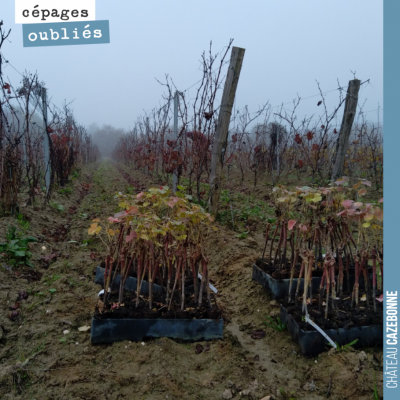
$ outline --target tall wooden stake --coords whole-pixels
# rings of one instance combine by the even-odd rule
[[[146,137],[149,138],[150,132],[149,121],[149,117],[147,117],[146,120]],[[146,175],[149,175],[149,167],[150,166],[146,165],[145,172]]]
[[[341,126],[338,139],[337,140],[335,156],[335,160],[332,172],[332,181],[344,175],[343,174],[345,157],[347,152],[350,135],[356,112],[358,100],[358,93],[360,88],[361,80],[355,79],[350,81],[348,86],[344,112]]]
[[[243,61],[245,49],[234,47],[232,49],[229,68],[226,79],[220,107],[217,126],[212,149],[210,180],[210,193],[208,202],[209,210],[212,214],[216,216],[219,205],[221,185],[221,177],[225,151],[226,151],[230,120],[236,91]]]
[[[176,142],[176,150],[178,146],[177,142],[178,138],[178,105],[179,97],[178,99],[179,94],[178,91],[175,91],[174,100],[174,125],[173,129],[174,135],[174,139]],[[173,172],[173,193],[175,193],[176,192],[179,179],[178,172],[178,166]]]
[[[44,135],[44,161],[45,175],[46,195],[50,194],[49,193],[50,187],[50,179],[51,175],[50,164],[50,152],[49,139],[47,129],[47,89],[42,87],[42,109],[43,113]]]

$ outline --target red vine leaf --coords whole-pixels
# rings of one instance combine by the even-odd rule
[[[383,221],[383,210],[379,208],[378,207],[375,211],[375,218],[380,221]]]
[[[127,243],[132,241],[133,239],[137,238],[137,236],[136,232],[132,230],[130,234],[125,238]]]
[[[344,200],[342,203],[342,204],[345,208],[349,208],[353,205],[354,201],[349,199],[348,200]]]
[[[319,145],[315,143],[314,143],[312,147],[312,151],[317,151],[319,149]]]
[[[289,220],[288,223],[288,229],[291,230],[292,230],[296,223],[296,221],[294,220]]]
[[[299,134],[296,134],[295,137],[295,139],[294,139],[297,144],[301,144],[302,142],[302,140]]]

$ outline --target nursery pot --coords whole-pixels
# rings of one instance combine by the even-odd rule
[[[280,317],[283,324],[286,324],[288,331],[293,339],[299,346],[303,355],[306,356],[314,356],[330,349],[328,342],[321,333],[315,330],[309,331],[304,331],[298,324],[283,305],[281,305],[281,310]],[[382,325],[373,325],[369,326],[364,326],[324,330],[325,333],[335,342],[341,346],[348,344],[357,339],[358,339],[357,343],[354,346],[356,347],[382,345],[383,341],[383,329]]]
[[[275,279],[269,274],[265,272],[255,264],[253,266],[252,279],[262,285],[267,291],[271,293],[273,298],[277,300],[287,298],[289,293],[290,279]],[[321,282],[322,277],[312,277],[312,289],[313,293],[318,293]],[[292,289],[293,296],[297,287],[298,282],[298,278],[293,278]],[[343,285],[343,290],[348,292],[347,283],[347,278],[348,277],[344,276]],[[362,289],[364,288],[364,280],[363,276],[360,276],[359,281],[359,288]],[[304,290],[304,278],[302,278],[300,285],[300,293],[302,294]],[[351,290],[354,283],[355,279],[354,275],[350,275],[350,280]],[[372,282],[372,274],[370,274],[370,279]]]

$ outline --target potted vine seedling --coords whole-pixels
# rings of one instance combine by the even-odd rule
[[[213,218],[199,206],[190,202],[190,197],[180,192],[172,194],[166,186],[133,195],[118,194],[119,206],[124,210],[105,221],[93,220],[88,234],[97,235],[109,250],[104,262],[104,293],[95,313],[92,337],[93,342],[118,340],[122,337],[140,340],[145,336],[168,336],[195,340],[222,337],[222,321],[214,293],[210,289],[208,263],[204,243],[209,231],[212,227]],[[127,330],[125,335],[112,326],[118,318],[135,329]],[[125,292],[125,283],[132,274],[136,278],[136,287],[133,293]],[[182,329],[177,329],[178,318]],[[144,285],[148,288],[145,292],[141,290]],[[119,285],[112,284],[119,278]],[[196,278],[201,275],[200,285]],[[158,289],[153,291],[156,281]],[[191,281],[192,290],[187,289]]]
[[[281,307],[281,320],[288,325],[288,330],[298,342],[304,354],[317,354],[326,348],[327,340],[334,341],[340,344],[346,343],[348,337],[357,338],[360,345],[374,345],[382,342],[382,306],[376,285],[377,261],[379,259],[380,274],[383,275],[382,250],[381,225],[383,218],[382,199],[374,204],[346,199],[346,191],[340,185],[348,180],[342,179],[336,187],[327,189],[321,188],[321,207],[317,207],[312,218],[306,214],[291,222],[292,229],[301,235],[294,248],[294,260],[298,257],[301,264],[299,278],[304,278],[304,285],[301,291],[298,280],[294,301],[292,295],[292,285],[290,285],[288,297]],[[320,269],[322,274],[319,283],[319,291],[314,290],[314,276]],[[349,275],[350,261],[354,262],[353,275]],[[348,284],[344,285],[344,276],[346,270]],[[325,253],[321,259],[321,247]]]
[[[348,178],[344,177],[331,187],[314,189],[306,186],[289,189],[281,185],[273,189],[273,196],[277,212],[278,220],[272,232],[272,225],[268,220],[266,234],[266,239],[262,258],[256,264],[253,268],[253,278],[272,292],[273,297],[277,299],[293,296],[295,289],[299,283],[299,290],[303,289],[304,269],[298,244],[303,240],[307,240],[307,247],[314,247],[314,255],[313,279],[309,282],[312,286],[311,290],[315,292],[319,289],[323,274],[325,279],[323,261],[323,245],[318,227],[330,224],[332,232],[328,239],[330,247],[334,247],[335,258],[338,264],[339,251],[342,256],[338,286],[339,295],[343,290],[343,285],[350,288],[350,269],[354,277],[354,259],[352,245],[349,241],[352,237],[345,237],[349,229],[343,222],[337,220],[336,214],[343,209],[342,203],[350,196],[363,196],[366,192],[365,188],[359,188],[369,183],[368,181],[361,181],[352,186],[348,185]],[[298,283],[300,272],[303,279]],[[305,239],[304,238],[304,231],[308,231]],[[346,272],[346,282],[344,278],[344,272]],[[355,202],[356,205],[363,204],[359,202]],[[269,254],[267,260],[265,254]]]

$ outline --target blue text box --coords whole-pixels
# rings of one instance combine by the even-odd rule
[[[32,47],[55,46],[71,45],[98,44],[110,43],[109,20],[100,20],[98,21],[90,21],[68,22],[52,23],[30,24],[23,24],[23,47]]]
[[[398,133],[399,129],[399,102],[400,80],[399,76],[400,62],[400,48],[399,44],[400,30],[399,20],[400,16],[400,2],[396,0],[384,0],[384,117],[384,207],[384,261],[385,265],[384,280],[384,319],[383,324],[384,336],[383,371],[383,391],[385,400],[396,400],[400,399],[399,363],[400,353],[399,318],[398,303],[400,292],[400,279],[399,256],[398,229],[400,221],[399,212],[399,203],[400,189],[396,182],[398,182],[400,137]]]

